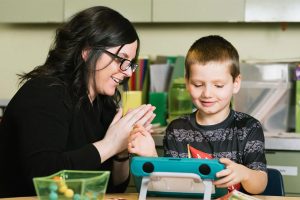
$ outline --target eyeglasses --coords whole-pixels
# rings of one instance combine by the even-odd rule
[[[120,62],[120,66],[119,66],[122,71],[124,71],[128,70],[129,66],[131,68],[132,72],[135,72],[136,68],[137,70],[138,64],[134,63],[131,61],[127,59],[121,57],[104,49],[103,50],[104,52],[111,56],[115,59],[116,59]]]

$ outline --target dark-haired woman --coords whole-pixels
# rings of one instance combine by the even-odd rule
[[[122,118],[122,109],[118,107],[120,100],[119,85],[124,83],[134,72],[137,66],[135,62],[138,55],[139,45],[139,38],[132,24],[125,18],[117,12],[107,7],[98,6],[84,10],[73,16],[70,20],[57,30],[55,40],[44,64],[35,68],[30,72],[20,76],[22,86],[9,103],[4,114],[0,127],[0,197],[27,196],[35,195],[32,177],[45,176],[64,169],[75,170],[111,170],[108,192],[122,192],[126,189],[129,178],[129,165],[127,147],[127,138],[134,124],[142,124],[147,130],[151,128],[151,122],[154,117],[152,105],[143,105],[129,112]]]

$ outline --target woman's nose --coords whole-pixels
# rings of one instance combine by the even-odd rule
[[[131,77],[133,73],[133,72],[131,68],[130,66],[127,70],[121,72],[127,77]]]

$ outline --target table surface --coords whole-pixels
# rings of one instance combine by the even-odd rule
[[[106,200],[138,200],[138,193],[122,193],[118,194],[106,194],[105,199]],[[300,197],[290,197],[284,196],[286,197],[274,196],[263,196],[257,195],[253,197],[255,197],[262,200],[300,200]],[[37,200],[37,197],[17,197],[15,198],[3,198],[0,200]],[[147,200],[179,200],[179,198],[170,198],[152,197],[147,197]],[[183,200],[181,197],[180,200]],[[188,200],[192,200],[194,199],[190,199]]]

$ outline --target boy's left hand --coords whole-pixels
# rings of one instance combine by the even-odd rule
[[[217,187],[222,188],[229,187],[242,182],[243,180],[247,179],[248,173],[247,174],[247,169],[245,166],[236,163],[227,158],[220,158],[219,162],[223,163],[226,167],[227,168],[217,173],[216,174],[217,177],[220,178],[220,179],[213,182],[213,184]]]
[[[156,148],[155,147],[155,143],[150,132],[151,131],[145,130],[147,129],[143,126],[138,124],[136,125],[135,125],[129,136],[128,141],[128,151],[131,153],[136,154],[140,156],[150,156],[152,157],[157,156]]]

